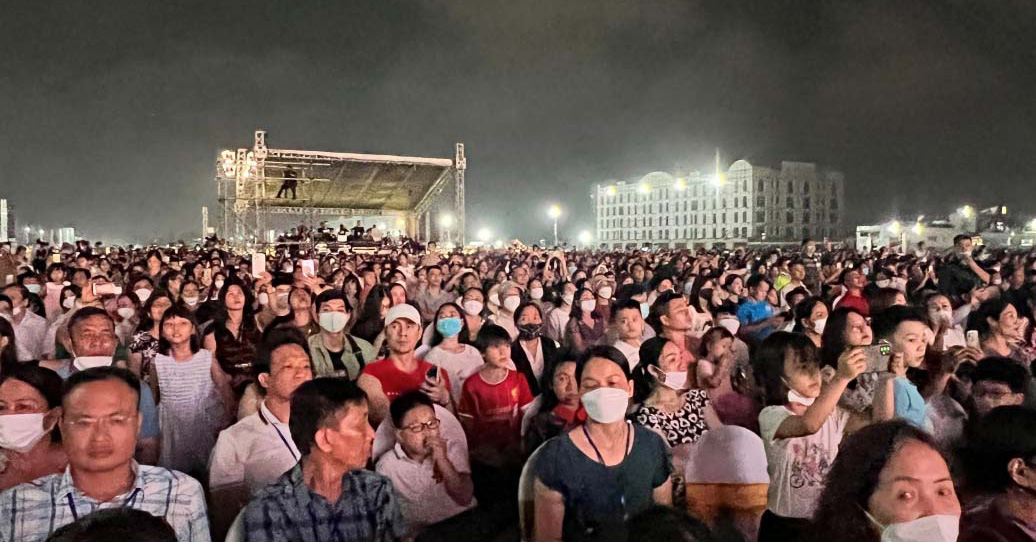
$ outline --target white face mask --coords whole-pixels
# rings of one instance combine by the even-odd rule
[[[25,287],[30,293],[37,294],[41,291],[41,285],[37,284],[29,284],[25,285]]]
[[[117,313],[123,320],[127,320],[131,318],[135,315],[135,309],[127,307],[117,308]]]
[[[281,307],[289,307],[289,299],[290,293],[277,293],[277,304]]]
[[[561,296],[561,298],[563,303],[570,306],[573,304],[574,300],[574,294],[565,294]]]
[[[221,290],[225,282],[226,281],[221,280],[217,280],[214,282],[216,290]]]
[[[534,300],[541,300],[544,292],[542,288],[531,288],[530,291],[530,297]]]
[[[75,298],[74,296],[70,296],[65,298],[62,302],[62,306],[66,309],[72,309],[75,303]]]
[[[596,300],[590,299],[592,300],[584,300],[580,301],[580,307],[583,312],[589,313],[594,311],[596,307]]]
[[[193,306],[197,304],[199,300],[199,296],[185,296],[181,299],[183,299],[184,303],[188,305],[189,306]]]
[[[489,296],[489,301],[491,305],[494,305],[499,306],[500,304],[499,297],[497,293],[491,293]]]
[[[23,309],[23,308],[19,306],[16,306],[12,308],[12,315],[14,316],[18,316],[22,313]]]
[[[880,279],[875,281],[876,286],[880,288],[885,288],[890,286],[892,282],[888,279]]]
[[[145,288],[141,288],[134,291],[141,303],[145,303],[149,298],[151,294],[151,290]]]
[[[812,322],[814,330],[817,334],[822,335],[826,326],[827,318],[823,318]]]
[[[947,324],[951,324],[953,319],[953,312],[949,309],[944,310],[935,310],[929,312],[929,317],[937,324],[941,322]]]
[[[882,529],[881,542],[955,542],[958,538],[960,517],[955,515],[932,515],[906,522],[890,524]]]
[[[787,396],[789,403],[794,403],[809,407],[815,402],[816,398],[807,397],[803,396],[794,390],[789,388]]]
[[[463,308],[466,314],[473,316],[481,314],[483,307],[483,303],[479,301],[475,300],[468,300],[463,302]]]
[[[96,367],[104,367],[111,366],[113,362],[112,356],[84,356],[80,357],[76,357],[73,362],[73,366],[80,371]]]
[[[521,302],[519,297],[515,296],[511,296],[504,299],[503,305],[505,309],[509,312],[513,312],[517,309]]]
[[[663,385],[673,390],[682,391],[687,389],[687,381],[688,375],[686,371],[680,372],[663,372],[659,369],[652,367],[651,370],[652,375]]]
[[[265,292],[263,292],[258,295],[258,300],[259,304],[265,306],[269,304],[269,295]]]
[[[736,335],[739,330],[740,326],[740,321],[736,318],[723,318],[718,321],[718,325],[727,329],[731,334]]]
[[[598,292],[598,296],[605,299],[610,299],[613,292],[611,287],[606,287],[599,288]]]
[[[0,449],[11,450],[15,452],[22,453],[29,451],[49,432],[43,425],[45,413],[32,413],[28,414],[0,415]]]
[[[346,326],[349,317],[346,313],[329,311],[319,313],[318,320],[321,328],[331,333],[338,333]]]
[[[615,388],[602,387],[588,392],[581,396],[582,403],[589,417],[599,423],[612,423],[622,420],[628,408],[629,400],[629,395],[626,390]]]

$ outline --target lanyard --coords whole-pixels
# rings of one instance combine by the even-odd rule
[[[79,518],[72,494],[70,491],[66,496],[67,502],[71,512],[75,521],[79,521]],[[132,507],[138,494],[142,490],[139,488],[135,488],[131,494],[123,503],[123,507],[127,506]]]
[[[270,422],[270,424],[274,429],[277,433],[281,440],[288,449],[293,458],[296,462],[299,460],[291,446],[285,437],[277,427],[275,423]]]
[[[625,485],[621,475],[616,477],[616,483],[618,487],[619,495],[619,503],[623,510],[624,520],[629,518],[626,508],[625,489]],[[582,426],[582,430],[588,442],[596,454],[601,464],[606,468],[608,467],[600,451],[590,436],[585,423]],[[629,454],[629,448],[631,432],[630,427],[630,422],[627,421],[626,427],[627,429],[624,450],[623,461],[615,467],[622,466]]]

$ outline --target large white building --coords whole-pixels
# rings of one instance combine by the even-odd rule
[[[4,242],[8,241],[9,230],[11,229],[11,219],[9,213],[7,200],[0,197],[0,242]]]
[[[783,161],[779,169],[754,165],[745,160],[737,160],[725,172],[709,175],[693,172],[688,174],[653,172],[636,181],[597,185],[591,197],[595,204],[596,224],[595,243],[617,248],[631,245],[685,247],[744,245],[750,243],[783,243],[798,242],[807,237],[819,240],[842,236],[844,177],[842,172],[818,169],[815,163]]]

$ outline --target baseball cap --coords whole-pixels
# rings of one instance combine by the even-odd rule
[[[401,318],[409,320],[414,323],[420,325],[421,321],[420,315],[417,309],[411,305],[404,303],[390,308],[385,319],[385,327],[387,327],[396,320]]]

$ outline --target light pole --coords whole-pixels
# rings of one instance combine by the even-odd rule
[[[24,227],[25,237],[26,239],[25,244],[28,245],[30,244],[30,238],[31,232],[32,230],[30,226],[26,226]]]
[[[552,204],[548,209],[548,215],[553,221],[553,225],[554,245],[556,248],[559,244],[558,235],[558,219],[563,211],[558,204]]]

